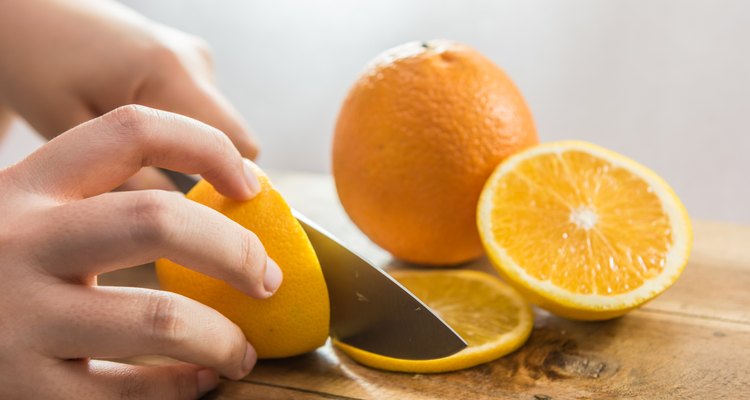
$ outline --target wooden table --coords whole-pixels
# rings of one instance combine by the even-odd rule
[[[288,359],[260,361],[250,376],[239,382],[224,381],[219,389],[205,397],[211,399],[495,399],[506,398],[540,400],[556,399],[675,398],[750,398],[750,227],[694,220],[695,242],[689,264],[680,280],[661,297],[621,318],[605,322],[575,322],[556,317],[536,308],[535,327],[529,340],[520,350],[493,362],[458,372],[432,375],[382,372],[358,365],[328,344],[312,353]],[[338,203],[331,178],[325,175],[294,173],[271,173],[272,179],[291,205],[317,221],[377,264],[389,268],[403,267],[374,245],[351,224]],[[145,266],[100,277],[101,283],[156,287],[153,269]],[[483,258],[467,267],[491,271],[488,261]]]

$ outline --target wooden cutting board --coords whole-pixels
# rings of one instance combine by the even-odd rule
[[[695,240],[690,261],[681,279],[661,297],[621,318],[604,322],[575,322],[556,317],[536,308],[535,327],[529,340],[520,350],[493,362],[462,371],[432,375],[382,372],[358,365],[328,344],[312,353],[288,359],[260,361],[253,372],[241,382],[223,381],[220,387],[205,398],[212,399],[514,399],[547,400],[551,399],[684,398],[706,399],[750,397],[750,227],[694,220]],[[291,173],[271,173],[272,180],[291,205],[318,222],[360,253],[385,268],[404,268],[375,246],[351,224],[338,203],[331,178],[326,175]],[[152,267],[144,266],[100,277],[101,284],[157,287]],[[488,271],[492,270],[486,259],[482,259],[466,267]],[[148,363],[154,359],[140,359]]]

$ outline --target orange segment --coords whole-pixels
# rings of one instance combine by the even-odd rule
[[[561,142],[539,146],[510,158],[496,169],[483,190],[478,209],[478,225],[488,253],[500,272],[528,292],[537,303],[545,305],[563,315],[585,319],[601,319],[621,314],[659,294],[675,280],[686,263],[691,239],[690,223],[683,205],[665,182],[648,169],[611,151],[584,142]]]

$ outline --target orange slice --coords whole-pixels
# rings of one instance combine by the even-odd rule
[[[533,325],[533,315],[529,306],[517,292],[496,278],[486,273],[468,270],[442,270],[438,271],[399,271],[392,273],[394,277],[435,312],[460,335],[467,341],[468,347],[451,356],[430,360],[406,360],[387,357],[368,352],[335,340],[332,343],[357,362],[375,368],[393,371],[417,373],[432,373],[452,371],[471,367],[497,359],[517,349],[527,340]]]

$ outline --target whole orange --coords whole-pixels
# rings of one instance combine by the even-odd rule
[[[369,238],[398,258],[409,262],[433,265],[447,265],[465,262],[480,256],[484,251],[476,228],[475,210],[482,187],[494,168],[507,156],[539,142],[529,109],[517,87],[497,65],[470,47],[452,41],[436,40],[427,42],[410,42],[384,52],[371,62],[350,90],[338,117],[333,144],[333,172],[339,197],[350,218]]]

